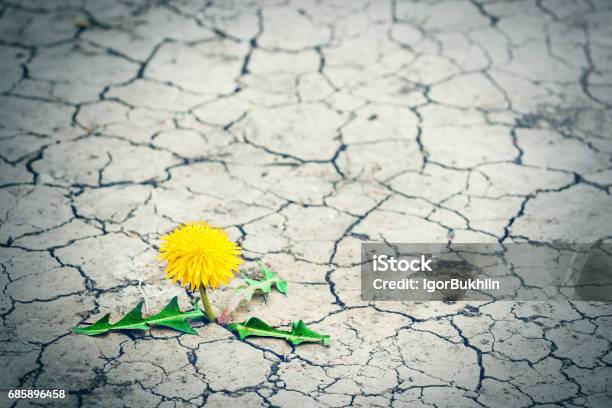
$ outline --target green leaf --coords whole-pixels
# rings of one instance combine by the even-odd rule
[[[264,282],[269,282],[268,291],[263,293],[268,293],[271,289],[271,285],[275,285],[276,289],[281,293],[287,297],[288,290],[287,285],[287,281],[277,277],[275,272],[272,271],[265,266],[258,262],[261,271],[264,276]]]
[[[284,280],[278,277],[277,274],[265,266],[258,262],[260,270],[263,276],[263,280],[257,280],[246,277],[243,278],[247,286],[237,289],[237,293],[243,293],[246,300],[250,301],[254,293],[259,290],[264,294],[270,293],[273,285],[278,291],[286,296],[287,294],[287,281]]]
[[[291,331],[286,331],[273,328],[262,320],[256,317],[252,317],[242,323],[231,323],[226,327],[230,330],[237,333],[240,339],[243,340],[249,336],[269,337],[282,338],[286,340],[294,345],[298,345],[305,342],[311,342],[315,343],[319,342],[326,346],[330,345],[330,336],[320,334],[309,328],[300,320],[293,322]]]
[[[307,327],[302,320],[298,320],[297,322],[293,322],[292,326],[291,335],[296,339],[291,342],[296,345],[305,342],[313,342],[320,341],[326,346],[328,346],[330,342],[330,335],[322,335]]]
[[[76,327],[72,329],[74,333],[93,336],[111,331],[124,330],[148,330],[152,326],[162,326],[174,329],[189,334],[197,334],[187,321],[187,319],[191,319],[200,318],[204,316],[203,312],[199,309],[198,304],[199,299],[196,299],[193,310],[185,312],[181,312],[178,304],[178,297],[173,297],[169,303],[157,314],[144,318],[142,316],[142,311],[143,301],[139,302],[134,309],[128,313],[116,323],[110,324],[110,314],[105,315],[92,325],[85,327]]]
[[[261,272],[263,276],[263,280],[257,280],[244,277],[245,285],[237,289],[235,296],[230,300],[219,316],[218,323],[224,325],[228,323],[231,317],[232,312],[243,302],[247,302],[251,301],[254,294],[258,292],[262,293],[264,296],[270,293],[273,287],[279,292],[286,296],[288,292],[288,285],[286,281],[278,277],[276,273],[260,263],[258,263]]]
[[[143,320],[142,317],[142,307],[144,302],[140,301],[134,309],[124,316],[121,320],[114,324],[109,326],[115,330],[126,329],[139,329],[146,330],[149,328]]]

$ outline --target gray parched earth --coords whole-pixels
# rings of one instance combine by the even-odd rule
[[[612,404],[612,305],[592,302],[360,302],[359,257],[361,241],[434,242],[593,241],[612,237],[612,3],[608,0],[336,1],[193,1],[1,0],[0,5],[0,301],[1,406],[250,407],[525,407],[529,406],[608,407]],[[315,344],[293,347],[279,339],[239,339],[220,325],[195,322],[197,336],[161,329],[93,337],[71,334],[71,328],[110,313],[115,320],[145,297],[151,314],[176,295],[187,309],[195,296],[163,279],[163,267],[156,259],[160,236],[188,220],[205,220],[225,228],[241,245],[248,267],[259,259],[289,281],[289,296],[273,293],[238,310],[235,321],[255,315],[280,328],[299,318],[333,340],[328,348]],[[8,400],[7,392],[13,389],[66,389],[64,400]],[[213,303],[220,309],[234,291],[229,287],[213,293]]]

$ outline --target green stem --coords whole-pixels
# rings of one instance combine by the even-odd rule
[[[199,289],[202,301],[203,307],[204,305],[204,310],[210,322],[214,322],[216,319],[210,303],[209,299],[207,295],[205,285],[201,284]]]

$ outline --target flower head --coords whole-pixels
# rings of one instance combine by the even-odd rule
[[[192,290],[198,289],[201,285],[214,289],[222,285],[226,285],[235,277],[234,273],[243,260],[239,257],[240,248],[237,244],[230,240],[226,232],[219,228],[213,227],[205,222],[192,222],[181,225],[167,235],[161,238],[162,242],[160,246],[160,258],[167,261],[166,276],[175,282],[180,281],[183,286],[189,284]]]

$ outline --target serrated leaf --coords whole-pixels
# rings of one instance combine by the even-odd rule
[[[260,269],[264,276],[264,281],[269,282],[270,286],[273,284],[279,292],[286,296],[288,292],[287,281],[282,279],[278,278],[275,272],[271,271],[270,269],[263,265],[259,263]]]
[[[116,323],[110,324],[110,314],[107,314],[90,326],[73,328],[74,333],[93,336],[111,331],[124,330],[145,330],[150,329],[150,326],[162,326],[174,329],[189,334],[196,334],[195,330],[188,324],[187,319],[191,319],[200,318],[204,316],[203,312],[199,309],[198,304],[199,299],[196,299],[193,310],[185,312],[181,312],[178,304],[178,297],[173,297],[169,303],[157,314],[144,318],[142,316],[142,310],[143,302],[139,302],[134,308]]]
[[[228,329],[237,333],[240,339],[243,340],[249,336],[283,338],[294,345],[298,345],[307,342],[315,343],[319,342],[326,346],[330,344],[330,335],[320,334],[309,328],[300,320],[293,322],[291,331],[280,330],[272,327],[262,320],[256,317],[252,317],[242,323],[232,323],[227,326]]]
[[[150,325],[154,325],[167,327],[190,334],[196,334],[195,330],[190,326],[186,319],[186,317],[178,320],[176,316],[180,316],[184,315],[180,310],[177,297],[174,297],[165,308],[157,314],[148,318],[147,323]],[[202,312],[198,307],[198,303],[199,299],[196,299],[195,306],[195,310],[199,311],[199,316],[203,316]],[[186,314],[191,312],[186,312]]]
[[[264,279],[258,280],[245,277],[243,279],[247,285],[238,288],[234,297],[229,301],[227,305],[221,313],[218,320],[219,324],[224,325],[228,323],[231,317],[232,312],[243,302],[250,302],[254,294],[258,292],[263,294],[264,296],[270,293],[273,287],[279,292],[286,296],[288,292],[288,285],[286,281],[278,277],[276,273],[271,270],[260,263],[258,264]]]
[[[126,329],[139,329],[146,330],[149,328],[143,320],[142,315],[142,307],[144,303],[141,300],[133,310],[126,314],[123,318],[113,325],[108,325],[115,330]]]
[[[108,331],[109,324],[110,314],[103,315],[103,317],[93,324],[87,327],[83,328],[73,328],[73,332],[80,334],[84,334],[93,335],[100,334]]]
[[[291,333],[295,340],[291,342],[296,345],[305,342],[312,342],[317,341],[312,339],[318,339],[326,346],[328,346],[330,342],[330,335],[322,335],[307,327],[302,320],[298,320],[297,322],[293,322],[292,327]]]

